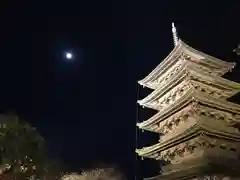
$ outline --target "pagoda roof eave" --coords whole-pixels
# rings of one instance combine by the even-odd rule
[[[213,98],[209,96],[207,96],[202,93],[198,93],[200,92],[196,93],[196,95],[195,100],[201,103],[215,108],[218,109],[230,112],[237,114],[239,114],[240,116],[240,105],[238,104],[233,103],[228,101],[225,101],[221,99]]]
[[[185,68],[183,67],[182,66],[182,70],[178,73],[171,79],[169,83],[168,83],[163,86],[159,87],[153,91],[153,92],[143,99],[136,101],[140,104],[138,105],[143,105],[147,103],[148,101],[152,100],[153,97],[158,97],[165,93],[168,90],[172,88],[182,80],[183,80],[183,79],[186,74]]]
[[[156,73],[158,77],[159,76],[164,73],[166,69],[168,69],[169,66],[173,64],[177,61],[177,57],[183,52],[190,52],[201,59],[205,59],[203,60],[208,64],[214,64],[221,67],[222,69],[222,73],[219,75],[222,75],[234,68],[236,65],[236,63],[234,62],[227,62],[209,55],[198,50],[193,48],[184,42],[180,40],[178,44],[164,60],[151,72],[143,79],[137,82],[141,85],[145,87],[150,87],[148,88],[154,89],[152,86],[147,83],[156,77]]]
[[[173,87],[180,81],[183,80],[184,76],[186,75],[186,71],[188,71],[191,76],[196,78],[201,82],[203,82],[209,84],[214,84],[225,89],[232,91],[231,96],[235,95],[236,94],[240,91],[240,83],[234,82],[224,78],[217,76],[211,76],[207,74],[203,74],[198,71],[199,70],[193,69],[185,70],[185,66],[183,66],[181,71],[174,76],[165,86],[159,87],[160,88],[154,90],[153,92],[143,99],[142,100],[138,100],[138,102],[140,105],[148,107],[147,104],[149,102],[156,99],[158,97],[159,97],[168,91]]]
[[[163,132],[164,127],[168,126],[167,122],[168,123],[170,121],[172,122],[175,119],[185,115],[186,114],[190,112],[183,113],[185,112],[180,112],[176,117],[172,117],[176,115],[174,113],[174,115],[169,117],[162,121],[160,122],[155,122],[152,124],[148,126],[144,127],[139,127],[140,125],[138,124],[139,129],[142,129],[148,131],[157,133],[161,133],[165,135],[167,134]],[[231,133],[228,128],[233,128],[232,126],[236,125],[235,124],[235,122],[228,119],[224,119],[221,121],[223,121],[229,125],[226,129],[219,129],[219,131],[226,131],[226,132],[231,134]],[[201,116],[197,116],[196,117],[197,111],[198,110],[194,110],[196,113],[195,115],[193,115],[196,121],[194,123],[206,123],[205,119],[200,117]],[[214,129],[215,127],[213,126],[218,126],[217,121],[213,121],[211,124],[211,127],[212,125]],[[153,126],[155,125],[162,122],[164,123],[160,125],[162,126]],[[189,111],[191,111],[190,106],[188,106]],[[173,120],[168,120],[168,118],[173,119]],[[165,124],[164,122],[166,120]],[[208,126],[208,124],[205,125]],[[193,125],[195,124],[191,124]],[[203,125],[205,124],[201,124]],[[234,132],[233,134],[235,134]]]
[[[208,62],[209,60],[211,64],[214,63],[212,64],[217,64],[221,66],[225,66],[228,70],[230,70],[236,66],[236,62],[232,62],[224,61],[220,59],[207,54],[196,49],[190,46],[186,43],[182,41],[181,42],[184,48],[188,49],[189,50],[194,53],[199,54],[205,57]]]
[[[222,110],[229,111],[236,114],[240,114],[240,105],[231,102],[225,101],[223,103],[223,100],[213,98],[209,96],[204,95],[203,93],[197,92],[191,89],[184,95],[184,96],[179,99],[172,105],[168,107],[163,111],[165,112],[160,111],[156,114],[147,120],[137,124],[137,126],[141,129],[149,130],[150,127],[156,123],[158,123],[162,121],[166,118],[173,114],[191,102],[195,101],[199,103],[202,103],[209,106]],[[233,119],[232,121],[236,123],[240,123],[240,119]]]
[[[169,141],[160,142],[151,146],[145,147],[141,149],[137,149],[136,152],[139,156],[148,157],[152,155],[153,154],[157,153],[157,152],[165,150],[166,148],[163,147],[169,146],[168,147],[172,145],[174,142],[174,144],[178,144],[185,141],[187,137],[187,139],[190,139],[192,137],[197,135],[197,133],[199,134],[201,133],[196,131],[199,130],[199,126],[198,128],[197,125],[194,125],[186,131],[176,137],[173,138],[168,140]],[[179,141],[181,142],[178,142]]]
[[[173,63],[175,61],[170,62],[169,59],[171,59],[175,56],[176,56],[177,53],[181,52],[181,50],[182,44],[180,43],[178,43],[178,45],[174,47],[174,48],[166,58],[151,72],[150,72],[148,76],[147,76],[143,79],[138,81],[138,83],[143,86],[144,86],[151,88],[151,86],[149,87],[148,84],[146,84],[147,81],[153,77],[155,73],[156,73],[160,70],[164,68],[162,67],[168,66],[168,65]]]
[[[206,84],[209,84],[210,83],[220,86],[224,87],[222,88],[231,89],[233,92],[235,89],[235,92],[239,92],[240,90],[240,83],[235,82],[224,78],[220,76],[211,76],[207,74],[202,74],[204,73],[199,72],[199,70],[193,68],[189,68],[189,70],[188,70],[191,75],[192,73],[192,75],[202,79],[203,80],[201,81],[210,82]],[[201,77],[202,75],[202,78]]]
[[[163,120],[164,118],[169,116],[171,112],[172,114],[174,113],[189,103],[194,100],[193,95],[194,91],[192,90],[190,90],[189,93],[187,93],[184,95],[179,99],[171,106],[167,107],[164,111],[165,112],[160,111],[149,119],[145,121],[141,122],[143,123],[138,123],[137,126],[142,129],[145,125],[145,127],[152,124],[153,123],[155,123],[156,119],[160,119],[156,122],[159,122]]]
[[[220,132],[203,124],[196,123],[195,125],[184,131],[180,134],[177,136],[172,137],[172,138],[156,144],[151,146],[136,150],[136,154],[137,152],[139,156],[148,157],[160,151],[163,151],[168,149],[169,148],[186,141],[200,135],[204,135],[215,136],[219,138],[240,142],[240,135],[232,134],[225,132]]]

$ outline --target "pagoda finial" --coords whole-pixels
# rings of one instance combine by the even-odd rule
[[[178,43],[177,31],[175,26],[173,22],[172,25],[172,29],[173,37],[174,45],[176,46]]]

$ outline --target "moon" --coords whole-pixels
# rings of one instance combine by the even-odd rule
[[[69,61],[70,60],[73,58],[73,54],[69,52],[66,53],[66,57]]]

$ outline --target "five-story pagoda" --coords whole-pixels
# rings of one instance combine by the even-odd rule
[[[240,152],[240,106],[226,100],[236,94],[240,91],[240,84],[223,78],[222,76],[234,67],[235,63],[226,62],[210,56],[191,47],[179,39],[178,39],[174,25],[173,23],[172,26],[175,47],[172,51],[149,75],[139,82],[140,85],[150,88],[154,91],[145,98],[138,101],[141,106],[151,108],[158,111],[155,115],[147,120],[137,124],[140,129],[159,133],[159,142],[151,146],[136,150],[138,155],[147,158],[166,161],[167,165],[163,166],[160,175],[148,179],[157,180],[177,180],[188,179],[192,180],[213,179],[217,180],[240,179],[238,175],[240,168],[239,156]]]

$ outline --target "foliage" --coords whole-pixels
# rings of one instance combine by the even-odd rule
[[[104,167],[102,168],[98,168],[84,171],[80,174],[76,174],[74,173],[67,175],[66,175],[61,179],[64,180],[125,180],[125,177],[117,168],[113,167]]]
[[[44,173],[45,170],[43,166],[46,155],[45,143],[43,138],[39,135],[37,131],[24,121],[15,116],[10,115],[6,116],[7,115],[0,115],[0,142],[1,164],[4,165],[8,164],[11,167],[7,174],[11,179],[25,180],[34,175],[39,176]]]
[[[122,180],[123,178],[122,174],[121,174],[118,172],[113,168],[99,168],[101,169],[96,169],[89,171],[87,171],[82,173],[83,180]]]

